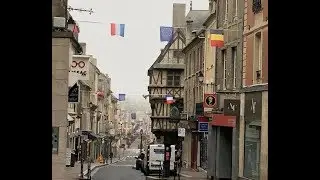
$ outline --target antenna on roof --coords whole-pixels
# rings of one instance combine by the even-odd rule
[[[190,1],[190,12],[192,9],[192,1]]]
[[[88,9],[80,8],[73,8],[70,6],[69,5],[67,9],[70,11],[86,12],[88,12],[90,16],[93,12],[94,13],[95,12],[91,9],[93,8]]]

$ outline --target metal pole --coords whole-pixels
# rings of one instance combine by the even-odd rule
[[[80,170],[80,177],[83,178],[84,177],[83,170],[83,165],[84,161],[83,156],[84,152],[83,154],[84,148],[83,150],[84,144],[83,137],[82,139],[80,135],[80,142],[81,140],[80,147],[80,161],[81,165]]]
[[[140,144],[140,153],[142,153],[142,134],[141,132],[141,136],[140,139],[141,137]]]
[[[110,161],[112,164],[112,155],[111,157],[112,151],[112,138],[110,136]]]

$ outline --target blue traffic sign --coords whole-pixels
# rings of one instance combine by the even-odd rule
[[[201,132],[208,132],[209,123],[207,122],[198,122],[198,131]]]

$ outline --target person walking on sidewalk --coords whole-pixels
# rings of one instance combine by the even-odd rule
[[[112,163],[113,156],[113,152],[110,152],[110,162]]]

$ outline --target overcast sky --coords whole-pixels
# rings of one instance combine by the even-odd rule
[[[93,9],[94,13],[90,15],[88,13],[72,11],[70,12],[76,21],[80,21],[79,24],[80,28],[79,41],[87,43],[87,54],[90,54],[97,58],[98,67],[102,73],[107,73],[111,79],[111,88],[115,95],[119,93],[125,93],[129,97],[136,99],[136,97],[142,98],[142,94],[147,94],[148,79],[147,70],[152,64],[160,53],[160,49],[164,47],[165,43],[160,42],[159,27],[163,25],[172,25],[172,3],[185,3],[187,6],[187,11],[189,11],[189,0],[69,0],[69,5],[74,8],[80,8]],[[119,24],[121,23],[125,24],[125,38],[110,35],[110,23],[112,22]],[[208,0],[193,0],[193,9],[202,10],[208,9]],[[81,22],[82,21],[90,21],[99,22],[102,24]]]

